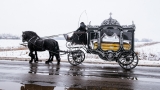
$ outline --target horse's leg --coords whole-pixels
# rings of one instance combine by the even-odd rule
[[[55,50],[56,50],[54,54],[56,58],[57,62],[57,65],[59,65],[61,60],[60,56],[60,52],[59,49],[60,51],[58,42],[56,43],[57,47]]]
[[[52,56],[50,51],[49,54],[49,59],[44,63],[49,64],[49,61],[50,63]]]
[[[37,63],[38,63],[38,55],[36,50],[35,53],[35,58],[34,62]]]
[[[29,63],[32,63],[33,59],[35,59],[35,54],[34,56],[33,51],[30,51],[29,56],[31,57],[31,61],[30,59]]]
[[[50,56],[50,62],[54,61],[53,60],[54,54],[55,53],[51,52],[50,53],[51,58]]]
[[[54,57],[54,53],[52,52],[50,52],[50,60],[48,60],[52,63]]]
[[[57,65],[59,65],[61,60],[59,51],[55,53],[55,56],[57,61]]]

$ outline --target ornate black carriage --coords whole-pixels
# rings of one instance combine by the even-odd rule
[[[68,55],[68,61],[73,65],[78,65],[82,63],[84,61],[85,57],[85,53],[81,50],[79,49],[83,48],[87,53],[98,54],[100,58],[107,61],[116,61],[122,68],[127,69],[132,69],[136,67],[138,63],[138,57],[136,53],[134,51],[134,36],[135,26],[133,22],[132,21],[132,25],[125,25],[121,26],[118,21],[114,19],[110,16],[110,18],[103,21],[100,26],[94,25],[96,26],[91,25],[87,25],[87,32],[74,32],[75,35],[73,40],[68,42],[72,42],[68,45],[67,43],[67,47],[68,47],[70,51]],[[82,46],[73,46],[76,44],[80,45]],[[87,41],[84,41],[84,37],[85,39]],[[80,39],[83,38],[83,40]]]

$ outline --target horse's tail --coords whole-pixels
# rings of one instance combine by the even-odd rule
[[[56,42],[57,49],[55,50],[59,51],[60,49],[59,48],[59,44],[60,43]]]
[[[54,44],[55,46],[54,50],[57,52],[59,52],[60,48],[59,50],[59,45],[58,41],[54,40]]]
[[[60,55],[60,53],[59,44],[57,40],[55,44],[55,48],[56,52],[55,50],[56,54],[55,54],[58,64],[59,64],[61,60]]]

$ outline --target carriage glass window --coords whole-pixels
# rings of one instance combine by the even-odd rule
[[[93,50],[94,48],[94,43],[97,43],[98,41],[98,32],[97,31],[93,31],[89,33],[90,35],[89,34],[90,42],[89,40],[90,44],[90,46]]]
[[[120,39],[119,41],[120,37],[119,38],[120,34],[120,30],[118,29],[113,28],[115,27],[105,27],[102,29],[101,36],[101,49],[105,51],[110,50],[114,51],[118,51],[120,47]]]
[[[132,46],[132,32],[130,32],[126,30],[127,31],[124,31],[122,35],[123,39],[123,46],[124,50],[130,50]]]

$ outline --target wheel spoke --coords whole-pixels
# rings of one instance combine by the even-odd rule
[[[131,69],[135,68],[137,66],[138,62],[138,58],[137,54],[134,53],[136,52],[130,52],[130,54],[126,55],[126,53],[123,54],[122,52],[122,54],[119,58],[118,62],[120,66],[124,69],[130,70]],[[127,58],[124,58],[125,57]]]
[[[70,64],[75,66],[80,64],[84,61],[85,57],[85,55],[83,51],[79,50],[77,50],[70,52],[68,55],[68,60]]]

